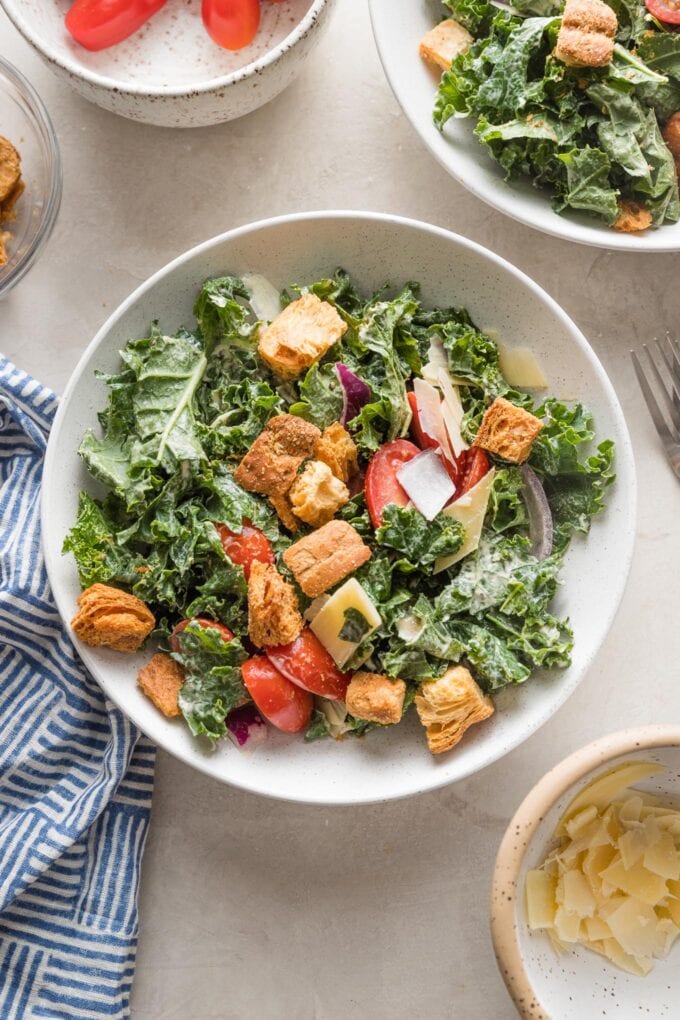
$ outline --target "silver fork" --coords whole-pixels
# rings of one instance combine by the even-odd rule
[[[649,363],[647,375],[637,352],[631,350],[632,361],[641,390],[658,434],[661,439],[668,460],[676,476],[680,479],[680,341],[667,337],[665,342],[656,339],[656,346],[663,365],[662,371],[649,346],[642,344]],[[650,375],[655,385],[650,384]],[[660,402],[656,394],[661,396]]]

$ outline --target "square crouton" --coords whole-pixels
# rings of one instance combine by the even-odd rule
[[[406,683],[400,679],[392,679],[383,675],[360,671],[354,674],[348,687],[345,700],[349,713],[356,718],[385,725],[400,723],[406,691]]]
[[[422,39],[419,46],[420,56],[428,62],[445,71],[449,69],[453,60],[460,54],[466,51],[474,41],[472,36],[465,27],[452,19],[445,19],[427,33]]]
[[[461,739],[469,727],[490,717],[494,711],[494,705],[490,697],[484,695],[467,668],[458,666],[450,668],[440,679],[422,682],[415,698],[416,709],[421,722],[425,728],[428,747],[433,755],[452,749]]]
[[[619,213],[613,225],[614,229],[620,232],[631,233],[639,232],[650,227],[652,223],[652,214],[643,203],[629,199],[621,199],[619,202]]]
[[[499,396],[486,411],[474,442],[474,444],[510,462],[519,463],[525,462],[530,453],[533,442],[543,428],[543,422],[532,414]]]
[[[294,379],[325,354],[346,332],[348,326],[330,303],[322,301],[314,294],[306,294],[290,304],[267,326],[260,330],[258,349],[259,355],[275,374],[284,379]]]
[[[105,646],[121,652],[137,652],[156,625],[155,616],[141,599],[135,596],[112,586],[96,583],[83,591],[77,600],[78,610],[71,623],[74,633],[86,644],[93,646]]]
[[[335,476],[346,484],[358,473],[358,453],[356,445],[347,430],[338,422],[334,422],[325,429],[315,446],[315,457],[327,465]]]
[[[603,67],[610,63],[613,55],[614,41],[618,25],[616,15],[610,6],[601,0],[567,0],[564,11],[555,49],[555,56],[568,66]]]
[[[251,567],[248,583],[248,627],[250,640],[258,647],[287,644],[296,639],[303,628],[303,622],[294,588],[281,576],[273,565],[255,561]]]
[[[322,434],[316,426],[294,415],[282,414],[271,419],[241,461],[234,474],[236,482],[247,490],[275,497],[284,495],[292,484],[303,461],[312,455],[315,444]]]
[[[318,528],[332,519],[336,511],[349,500],[349,491],[346,485],[334,475],[328,465],[318,460],[312,460],[307,462],[302,473],[297,476],[288,493],[288,497],[292,510],[296,517],[313,527]]]
[[[314,598],[331,588],[343,578],[357,569],[371,557],[371,551],[351,525],[344,521],[332,520],[313,533],[297,541],[283,553],[283,560],[306,595]]]
[[[139,671],[137,679],[138,685],[142,691],[167,718],[181,715],[178,701],[178,695],[184,681],[184,672],[181,666],[169,655],[164,653],[157,653],[146,666]]]

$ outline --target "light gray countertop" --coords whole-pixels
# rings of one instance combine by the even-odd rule
[[[680,586],[678,526],[680,487],[667,466],[639,394],[628,357],[628,348],[677,328],[680,306],[677,255],[625,255],[576,246],[530,231],[483,205],[450,179],[421,146],[393,100],[376,55],[365,2],[343,0],[324,39],[297,82],[271,105],[239,122],[184,133],[127,122],[90,105],[55,80],[0,13],[0,51],[31,78],[55,119],[65,165],[64,203],[54,235],[41,261],[0,306],[0,350],[55,389],[62,390],[83,348],[109,313],[147,276],[183,250],[225,229],[266,216],[304,209],[349,208],[389,211],[437,223],[471,237],[509,259],[544,286],[583,329],[609,372],[628,416],[639,472],[639,515],[636,552],[626,595],[611,633],[583,684],[563,709],[522,747],[471,779],[441,791],[386,805],[326,810],[268,801],[219,785],[160,752],[153,815],[141,890],[141,937],[133,1000],[134,1020],[279,1020],[348,1020],[352,1018],[502,1020],[515,1014],[495,966],[488,928],[488,899],[493,860],[506,823],[528,790],[560,758],[599,735],[626,726],[680,718]]]

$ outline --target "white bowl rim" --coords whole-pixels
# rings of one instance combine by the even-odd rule
[[[564,704],[582,681],[599,651],[616,615],[626,586],[634,552],[635,523],[637,514],[637,479],[632,444],[624,414],[612,383],[592,348],[581,331],[556,301],[536,282],[501,256],[466,237],[430,223],[389,213],[360,210],[314,210],[266,218],[239,226],[200,243],[167,263],[136,288],[107,319],[84,350],[64,390],[50,433],[45,458],[41,491],[41,533],[46,534],[45,522],[50,512],[47,502],[48,479],[57,468],[58,451],[57,442],[62,417],[66,416],[72,393],[81,375],[81,368],[115,324],[142,295],[153,288],[161,278],[200,253],[243,235],[287,223],[301,223],[318,219],[347,220],[355,219],[392,223],[441,236],[491,261],[515,278],[550,309],[581,348],[608,397],[617,430],[617,461],[625,458],[630,476],[629,498],[626,503],[629,519],[629,542],[623,554],[619,588],[615,591],[607,614],[603,618],[602,642],[585,658],[581,669],[571,677],[569,683],[562,682],[559,695],[533,722],[529,730],[520,730],[511,738],[493,750],[482,767],[465,769],[452,781],[458,782],[482,770],[514,750],[545,724]],[[382,798],[369,796],[330,800],[319,795],[272,794],[238,779],[216,776],[200,758],[196,760],[181,750],[165,746],[166,751],[193,768],[221,781],[244,790],[295,803],[322,804],[326,806],[381,802],[403,798],[449,785],[452,780],[444,775],[429,782]],[[110,700],[143,732],[143,728],[120,699],[115,688],[103,687],[94,670],[90,669]],[[43,551],[48,577],[51,583],[52,565],[62,553],[43,544]]]
[[[288,50],[292,48],[309,30],[320,13],[331,0],[312,0],[309,9],[286,37],[261,57],[230,73],[186,86],[145,85],[125,82],[86,68],[75,60],[62,55],[35,32],[30,21],[11,0],[0,0],[0,6],[17,29],[45,58],[75,77],[84,80],[96,87],[131,96],[186,97],[213,91],[246,79],[273,64]]]
[[[518,896],[522,896],[518,881],[523,860],[532,838],[546,813],[575,783],[619,756],[666,746],[680,746],[680,724],[657,724],[617,731],[600,738],[577,750],[552,768],[528,793],[508,825],[499,848],[492,880],[490,925],[494,950],[501,975],[520,1015],[525,1020],[551,1020],[550,1012],[540,1001],[528,975],[520,949],[515,916]]]
[[[574,234],[562,224],[569,224],[570,220],[553,212],[547,195],[542,204],[550,215],[545,216],[524,214],[512,204],[504,201],[496,190],[484,184],[484,176],[467,175],[459,169],[455,162],[448,161],[431,141],[432,135],[421,129],[421,124],[414,119],[401,103],[398,84],[391,71],[391,65],[382,46],[380,33],[376,29],[377,21],[376,10],[380,0],[369,0],[369,10],[373,34],[383,71],[401,111],[424,146],[450,176],[482,202],[506,216],[525,226],[551,236],[574,243],[607,250],[630,252],[636,254],[659,254],[677,252],[680,247],[678,240],[665,242],[666,229],[676,225],[668,224],[655,229],[652,236],[660,239],[652,244],[647,236],[633,233],[618,232],[594,220],[588,226],[593,232]],[[480,146],[480,162],[491,161]]]

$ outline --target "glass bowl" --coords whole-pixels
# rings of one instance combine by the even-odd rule
[[[10,64],[0,57],[0,133],[15,145],[20,155],[25,189],[16,206],[16,219],[1,228],[10,232],[12,236],[6,243],[8,263],[0,268],[0,299],[26,274],[38,257],[53,230],[60,206],[62,190],[62,172],[60,152],[54,128],[42,101],[26,78]]]

